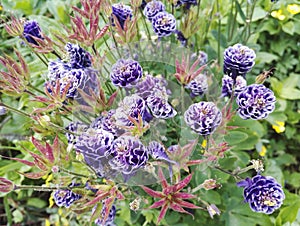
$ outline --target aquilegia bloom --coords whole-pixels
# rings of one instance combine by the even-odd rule
[[[110,78],[112,82],[115,86],[131,88],[132,87],[141,79],[143,72],[143,70],[140,64],[136,61],[129,59],[120,59],[112,66],[111,75],[110,73]]]
[[[23,34],[28,43],[35,44],[33,45],[38,45],[34,38],[44,39],[43,38],[41,33],[41,29],[38,23],[34,20],[29,20],[31,21],[27,21],[24,25],[24,29]]]
[[[158,36],[159,37],[165,37],[170,35],[176,31],[176,20],[174,16],[173,15],[166,12],[159,12],[152,20],[152,26],[154,31]]]
[[[70,62],[69,63],[71,68],[77,68],[75,69],[81,68],[90,67],[92,63],[91,60],[92,57],[91,54],[78,45],[69,43],[67,43],[65,47],[65,48],[68,53],[70,58]]]
[[[132,174],[145,165],[148,160],[148,154],[147,149],[141,142],[141,141],[134,137],[130,136],[121,136],[113,141],[112,156],[114,157],[109,163],[113,169],[117,170],[122,173],[126,175]]]
[[[254,51],[246,46],[243,45],[238,43],[225,49],[224,54],[224,73],[233,77],[234,79],[239,75],[245,76],[247,72],[251,70],[255,63],[254,61],[256,57],[256,55]]]
[[[165,11],[165,7],[164,5],[161,1],[151,0],[153,1],[148,2],[143,11],[143,13],[148,20],[152,21],[153,17],[155,17],[159,12],[163,12]]]
[[[260,212],[268,214],[272,213],[281,206],[285,197],[284,193],[280,184],[272,177],[268,176],[257,175],[252,178],[247,178],[244,180],[237,183],[238,187],[244,187],[244,196],[245,202],[249,203],[251,209],[255,212]]]
[[[56,190],[53,195],[54,200],[56,204],[60,207],[65,206],[63,207],[69,208],[73,202],[74,202],[81,198],[82,196],[73,192],[73,191],[66,189],[68,190]]]
[[[202,95],[208,91],[208,87],[207,76],[204,74],[200,74],[195,78],[191,81],[191,82],[187,84],[185,88],[192,90],[190,95],[193,97],[197,96],[201,96]]]
[[[117,19],[119,23],[123,30],[124,28],[124,24],[127,18],[131,18],[132,16],[132,11],[131,7],[125,5],[121,3],[117,3],[112,5],[112,13]],[[113,27],[115,25],[113,21],[112,23]]]
[[[237,97],[236,101],[239,107],[238,108],[238,113],[241,118],[246,119],[255,119],[253,120],[263,119],[267,117],[270,113],[274,111],[276,99],[273,92],[271,90],[260,84],[254,84],[247,86],[242,92],[241,91]]]
[[[233,94],[232,93],[234,89],[234,96],[236,96],[245,89],[247,85],[247,81],[245,80],[243,76],[237,76],[235,82],[233,78],[225,74],[222,79],[222,97],[229,97]]]
[[[184,114],[184,118],[187,125],[191,127],[192,130],[201,135],[208,135],[214,132],[219,125],[220,125],[222,119],[222,115],[220,111],[217,107],[213,102],[200,102],[191,105]]]

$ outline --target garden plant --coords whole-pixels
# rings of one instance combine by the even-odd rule
[[[2,0],[0,7],[1,16],[0,47],[0,225],[118,225],[157,225],[188,226],[192,225],[261,226],[300,225],[300,174],[299,170],[300,118],[300,2],[296,0],[142,0],[115,1],[101,0]]]

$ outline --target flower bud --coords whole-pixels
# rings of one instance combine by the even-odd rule
[[[3,178],[1,176],[0,181],[0,192],[2,192],[6,193],[11,191],[14,190],[14,186],[15,187],[12,181],[8,180],[9,179]]]

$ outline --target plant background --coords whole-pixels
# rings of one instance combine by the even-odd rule
[[[254,81],[256,76],[263,71],[273,67],[277,68],[274,74],[264,83],[273,90],[277,98],[277,108],[265,121],[246,121],[234,116],[233,123],[241,128],[229,132],[224,138],[233,148],[226,153],[226,158],[219,160],[220,166],[232,171],[238,167],[244,168],[252,158],[262,158],[265,164],[265,170],[262,174],[272,176],[285,187],[286,200],[281,208],[270,216],[252,212],[247,204],[243,204],[242,189],[237,187],[233,178],[215,169],[207,167],[198,167],[194,174],[192,183],[193,187],[201,183],[208,178],[215,178],[223,186],[218,190],[201,191],[199,195],[205,201],[216,204],[221,211],[221,215],[211,219],[206,211],[196,210],[194,219],[190,216],[169,211],[161,224],[166,225],[182,226],[193,225],[239,225],[244,226],[265,225],[300,225],[300,198],[299,194],[300,182],[299,162],[300,158],[299,146],[300,142],[300,65],[299,61],[300,51],[300,14],[293,14],[288,8],[288,4],[296,4],[300,5],[300,1],[284,0],[273,3],[268,0],[250,1],[256,3],[254,9],[244,0],[202,0],[198,21],[198,29],[190,29],[189,25],[185,25],[182,19],[180,27],[185,29],[195,47],[190,51],[203,50],[208,54],[209,61],[217,59],[222,69],[222,52],[230,45],[240,42],[247,45],[255,50],[257,55],[255,68],[247,75],[248,84]],[[2,0],[0,11],[1,15],[0,36],[0,55],[8,54],[14,57],[13,48],[18,49],[29,63],[33,85],[42,89],[44,81],[43,75],[47,69],[31,51],[23,45],[18,37],[11,38],[4,29],[4,23],[11,13],[20,17],[37,20],[45,34],[57,33],[65,33],[63,26],[70,27],[71,6],[79,4],[79,0],[54,0],[50,1],[42,0]],[[50,225],[50,222],[59,225],[80,225],[74,213],[56,207],[48,208],[51,203],[50,192],[40,192],[32,190],[25,190],[0,195],[0,225],[21,223],[25,225]],[[0,155],[29,159],[28,154],[22,153],[21,145],[33,150],[33,145],[27,140],[32,134],[31,121],[11,112],[0,117]],[[158,215],[158,210],[143,210],[135,213],[128,208],[129,201],[118,206],[119,210],[115,221],[117,225],[153,225]],[[30,180],[15,171],[28,172],[30,167],[1,158],[0,165],[0,176],[8,178],[18,184],[27,184],[38,185],[47,184],[50,177],[38,180]],[[1,101],[17,108],[29,111],[36,107],[36,103],[31,102],[28,94],[15,98],[1,93]],[[96,43],[97,50],[104,51],[106,47],[102,39]],[[186,18],[183,11],[175,10],[175,18]],[[88,216],[82,216],[79,222],[89,222]],[[143,28],[143,20],[137,21]],[[255,172],[249,172],[245,175],[251,176]]]

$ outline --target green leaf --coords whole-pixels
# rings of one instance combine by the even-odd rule
[[[35,208],[41,209],[47,206],[47,202],[46,201],[39,198],[29,198],[27,201],[27,205],[30,206],[37,207]]]
[[[246,17],[238,1],[236,0],[235,1],[236,8],[239,13],[239,15],[240,15],[242,20],[245,22],[246,22]]]
[[[292,35],[294,34],[295,30],[295,26],[293,21],[290,21],[288,22],[284,24],[283,23],[282,30],[286,33]]]
[[[276,61],[278,60],[278,56],[274,54],[266,52],[260,52],[256,53],[256,62],[257,64],[262,63],[266,63],[268,64],[272,62],[272,61]]]
[[[16,210],[12,212],[13,217],[13,221],[16,223],[19,223],[23,221],[23,215],[19,209],[16,209]]]
[[[226,141],[227,143],[228,141],[229,145],[234,145],[242,142],[248,138],[248,135],[246,133],[238,131],[231,131],[224,137]]]
[[[279,214],[277,218],[276,219],[276,226],[278,225],[278,226],[282,225],[287,222],[292,223],[295,221],[298,213],[298,211],[300,207],[300,203],[299,199],[291,205],[288,206],[281,209]]]

